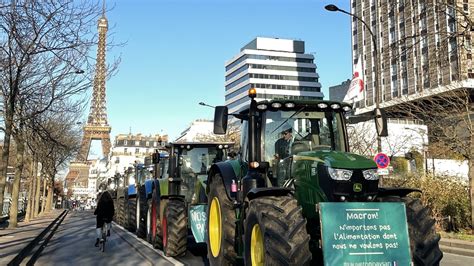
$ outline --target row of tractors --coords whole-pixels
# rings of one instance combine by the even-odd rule
[[[241,138],[238,157],[230,159],[226,156],[233,143],[172,143],[167,151],[157,152],[143,164],[138,164],[128,170],[123,177],[123,182],[129,184],[116,192],[117,208],[117,222],[148,241],[156,248],[162,248],[166,256],[179,256],[185,253],[188,236],[192,236],[197,243],[206,243],[209,265],[342,265],[345,261],[367,263],[378,260],[383,265],[438,265],[443,255],[439,248],[440,237],[435,230],[435,223],[428,209],[414,196],[419,190],[407,188],[388,188],[379,186],[377,166],[373,160],[349,152],[349,145],[346,127],[346,116],[351,110],[350,104],[328,101],[302,101],[298,100],[272,101],[255,101],[256,93],[252,88],[249,92],[250,107],[240,113],[229,114],[226,106],[215,107],[214,134],[226,134],[229,115],[233,121],[241,122]],[[324,214],[337,207],[347,212],[347,219],[362,219],[364,228],[370,231],[369,220],[379,215],[370,212],[387,210],[395,205],[404,208],[401,217],[388,217],[386,226],[407,228],[398,232],[397,239],[405,239],[407,243],[406,258],[383,263],[390,246],[379,246],[366,240],[363,244],[371,249],[365,253],[343,253],[346,244],[350,244],[351,236],[324,238],[323,229],[339,221]],[[285,142],[287,153],[277,154],[277,142],[289,133],[294,135]],[[348,241],[333,245],[329,252],[327,243],[336,239]],[[379,117],[379,126],[386,126],[385,116]],[[402,219],[401,224],[391,224],[395,218]],[[366,237],[362,233],[351,237]],[[349,213],[361,210],[365,213]],[[404,250],[399,247],[402,258]]]
[[[233,143],[227,142],[183,142],[169,144],[167,149],[157,150],[152,156],[145,158],[144,163],[137,163],[126,170],[123,176],[117,175],[114,183],[122,185],[111,191],[115,202],[116,210],[115,221],[125,228],[151,243],[153,247],[163,249],[166,256],[179,256],[185,254],[187,247],[188,235],[194,238],[195,243],[205,243],[205,235],[207,203],[206,190],[207,174],[212,165],[227,159],[229,149],[232,148]]]

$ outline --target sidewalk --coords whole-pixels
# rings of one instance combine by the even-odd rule
[[[467,241],[455,239],[446,238],[442,238],[440,241],[440,247],[443,252],[449,253],[466,256],[474,257],[474,242]]]
[[[47,213],[30,221],[29,223],[23,222],[19,222],[17,228],[13,229],[0,229],[0,265],[7,265],[24,247],[44,230],[54,219],[58,217],[63,210],[61,209],[55,209],[48,213]]]

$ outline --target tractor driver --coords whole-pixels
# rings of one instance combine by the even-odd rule
[[[276,159],[281,159],[285,158],[289,156],[290,152],[289,150],[291,146],[290,146],[292,139],[292,128],[284,129],[281,133],[281,138],[278,139],[275,143],[275,151]]]

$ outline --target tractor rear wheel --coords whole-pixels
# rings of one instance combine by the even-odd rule
[[[213,177],[209,185],[207,220],[207,232],[206,236],[207,248],[207,252],[210,265],[232,265],[235,263],[237,255],[234,247],[235,241],[236,219],[232,203],[227,196],[225,188],[219,173],[213,176]]]
[[[407,220],[412,258],[413,263],[417,266],[432,265],[439,265],[443,255],[439,247],[440,236],[435,229],[435,220],[431,217],[431,213],[429,208],[422,205],[421,201],[419,199],[408,197],[402,197],[402,198],[394,196],[395,197],[389,197],[379,198],[379,201],[388,202],[404,202],[406,207]]]
[[[135,227],[136,221],[135,223],[136,217],[136,202],[134,198],[130,199],[126,198],[125,207],[125,221],[124,226],[131,232],[135,232],[136,230],[136,225]]]
[[[310,237],[306,231],[306,221],[303,217],[301,207],[297,205],[297,200],[291,196],[265,196],[250,201],[244,228],[244,251],[245,265],[309,265],[312,256],[309,247],[309,243]]]
[[[160,208],[158,203],[159,201],[157,194],[155,189],[152,196],[154,206],[152,206],[152,212],[151,210],[152,217],[154,220],[154,224],[152,219],[152,230],[154,226],[154,231],[152,231],[152,244],[154,248],[162,248],[162,232],[161,227]]]
[[[146,207],[147,205],[141,203],[140,199],[140,195],[137,195],[136,202],[136,233],[137,237],[141,238],[145,238],[146,236],[146,223],[145,219],[146,211]]]
[[[186,251],[187,245],[187,212],[186,207],[184,201],[180,200],[169,200],[165,208],[162,227],[163,231],[163,250],[166,256],[170,256],[172,257],[184,255]]]
[[[124,198],[118,198],[117,201],[117,213],[118,211],[117,219],[117,223],[122,226],[123,226],[124,222]]]

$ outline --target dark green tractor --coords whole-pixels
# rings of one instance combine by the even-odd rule
[[[405,229],[400,235],[406,239],[406,260],[412,260],[415,265],[437,265],[443,256],[439,248],[439,235],[435,232],[434,221],[428,210],[416,199],[407,196],[416,189],[380,188],[375,161],[349,152],[345,115],[351,108],[349,104],[326,101],[255,101],[255,90],[249,90],[250,108],[232,116],[242,121],[241,132],[241,153],[238,159],[214,164],[209,171],[207,191],[208,195],[207,230],[208,257],[211,265],[229,265],[243,263],[247,265],[291,265],[320,264],[333,265],[323,254],[322,227],[320,205],[329,204],[375,204],[382,209],[395,201],[406,215]],[[225,134],[227,125],[227,107],[219,106],[215,109],[214,134]]]
[[[155,173],[161,172],[150,185],[150,192],[147,225],[148,239],[155,247],[162,248],[166,256],[180,256],[186,253],[188,236],[193,237],[195,243],[205,243],[205,233],[207,202],[205,191],[207,183],[208,170],[213,163],[219,162],[227,159],[228,150],[234,145],[229,142],[182,142],[169,144],[170,149],[169,158],[154,159]],[[166,165],[166,168],[156,169],[158,165]]]

